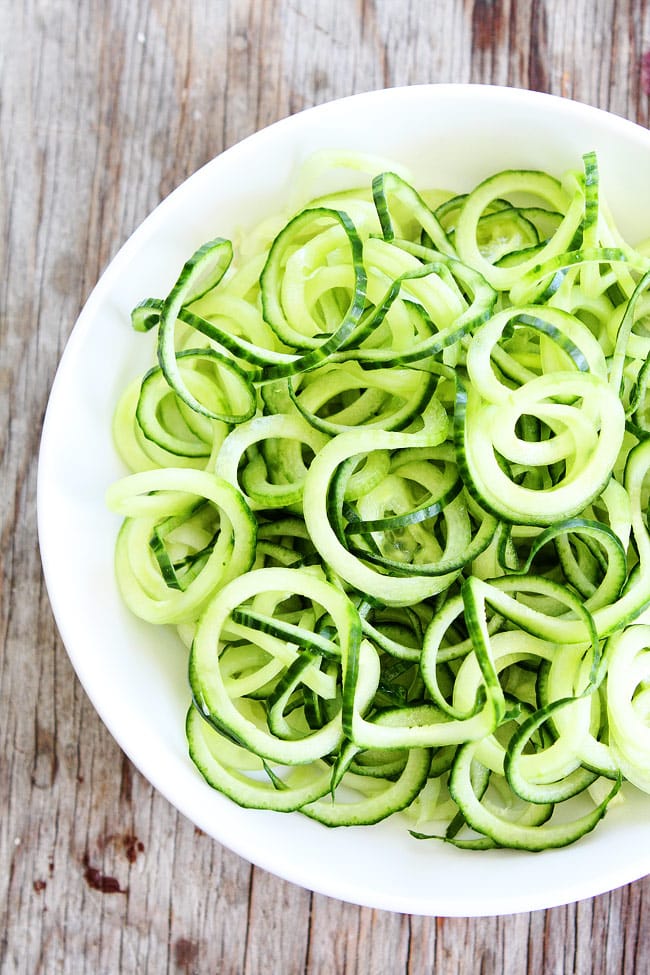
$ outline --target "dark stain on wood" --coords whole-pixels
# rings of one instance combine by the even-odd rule
[[[185,938],[180,938],[175,942],[174,949],[174,958],[176,966],[179,970],[189,971],[191,967],[197,962],[199,953],[199,943]]]
[[[472,46],[477,51],[484,51],[493,49],[496,45],[500,45],[503,41],[505,28],[505,18],[502,0],[475,0],[472,6]]]
[[[139,854],[143,853],[145,849],[144,844],[135,833],[127,832],[123,834],[113,833],[98,837],[97,846],[100,851],[104,851],[108,847],[112,847],[119,851],[123,851],[129,863],[135,863]]]
[[[32,783],[35,788],[44,789],[52,788],[58,772],[59,762],[56,750],[56,743],[54,734],[36,722],[34,763],[32,773]]]
[[[47,885],[46,881],[41,879],[37,879],[33,881],[33,890],[39,894],[46,889]]]
[[[89,853],[85,853],[82,862],[84,869],[84,878],[89,887],[102,893],[119,893],[126,894],[128,890],[121,888],[117,878],[103,874],[99,869],[90,865]]]
[[[122,756],[120,782],[120,801],[130,805],[132,800],[133,772],[133,768],[127,756],[124,753]]]
[[[144,852],[144,844],[134,834],[126,834],[122,839],[122,841],[126,857],[129,863],[134,863],[139,855],[137,854]]]
[[[641,82],[641,90],[646,96],[650,96],[650,49],[642,55],[641,60],[640,72]]]
[[[546,8],[543,0],[533,0],[531,10],[529,61],[528,71],[529,88],[538,91],[549,91],[549,73],[548,32]]]

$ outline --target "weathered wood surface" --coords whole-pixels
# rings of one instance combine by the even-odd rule
[[[57,635],[42,580],[35,531],[36,460],[41,423],[55,367],[78,311],[110,257],[157,202],[197,167],[245,135],[291,112],[343,95],[383,86],[438,81],[499,83],[557,92],[649,124],[649,83],[641,68],[650,44],[650,2],[637,0],[299,0],[0,0],[0,141],[2,184],[0,192],[0,502],[1,520],[0,631],[3,653],[0,669],[0,966],[3,973],[247,973],[491,973],[641,973],[650,971],[650,879],[572,906],[502,918],[466,920],[408,917],[349,906],[299,889],[249,865],[194,829],[142,780],[110,737],[83,694]]]

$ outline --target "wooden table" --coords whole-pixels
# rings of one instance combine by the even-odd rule
[[[304,891],[251,866],[195,829],[149,786],[111,740],[75,678],[54,625],[41,575],[35,528],[35,488],[40,427],[54,371],[78,312],[109,259],[153,207],[191,172],[228,146],[282,116],[339,96],[384,86],[441,81],[497,83],[544,90],[593,104],[648,125],[650,104],[650,2],[640,0],[363,0],[0,0],[2,30],[0,244],[1,512],[0,634],[4,651],[1,667],[0,965],[3,973],[222,973],[460,973],[642,973],[650,971],[650,878],[585,902],[546,911],[491,919],[425,919],[359,908]]]

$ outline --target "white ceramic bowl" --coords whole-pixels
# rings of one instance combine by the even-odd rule
[[[120,602],[113,575],[113,550],[118,521],[103,505],[106,487],[124,472],[112,446],[110,427],[113,407],[125,382],[150,362],[150,344],[130,329],[129,310],[142,297],[167,293],[186,257],[205,240],[253,224],[277,210],[290,191],[297,166],[315,149],[341,147],[381,154],[409,165],[418,185],[464,190],[492,171],[513,167],[543,168],[558,174],[579,163],[584,151],[597,149],[604,190],[623,232],[633,241],[650,235],[650,133],[632,123],[577,103],[537,93],[488,86],[432,85],[372,92],[326,104],[276,123],[223,153],[187,180],[149,216],[113,260],[90,297],[69,340],[54,383],[43,430],[38,487],[38,523],[46,583],[62,638],[81,682],[108,729],[141,772],[191,821],[241,856],[294,883],[357,904],[415,914],[451,916],[487,915],[545,908],[610,890],[650,872],[650,800],[639,797],[611,809],[598,829],[570,848],[535,855],[508,851],[473,853],[412,839],[403,824],[389,821],[373,827],[329,830],[301,816],[243,810],[206,786],[187,757],[183,718],[189,701],[185,654],[173,632],[162,632],[134,619]]]

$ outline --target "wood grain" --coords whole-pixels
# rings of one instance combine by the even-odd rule
[[[650,2],[639,0],[496,0],[137,0],[0,0],[0,173],[0,638],[2,642],[0,748],[0,968],[5,974],[113,975],[117,973],[375,973],[482,972],[499,975],[621,972],[625,975],[650,971],[650,879],[575,905],[517,916],[471,920],[410,917],[354,907],[297,888],[252,867],[202,834],[172,809],[131,766],[95,715],[72,670],[57,634],[42,581],[35,529],[36,464],[41,423],[57,362],[81,306],[109,259],[150,210],[191,172],[229,145],[277,118],[332,98],[383,86],[442,81],[497,83],[549,91],[600,106],[648,126],[650,105],[641,61],[650,48]]]

